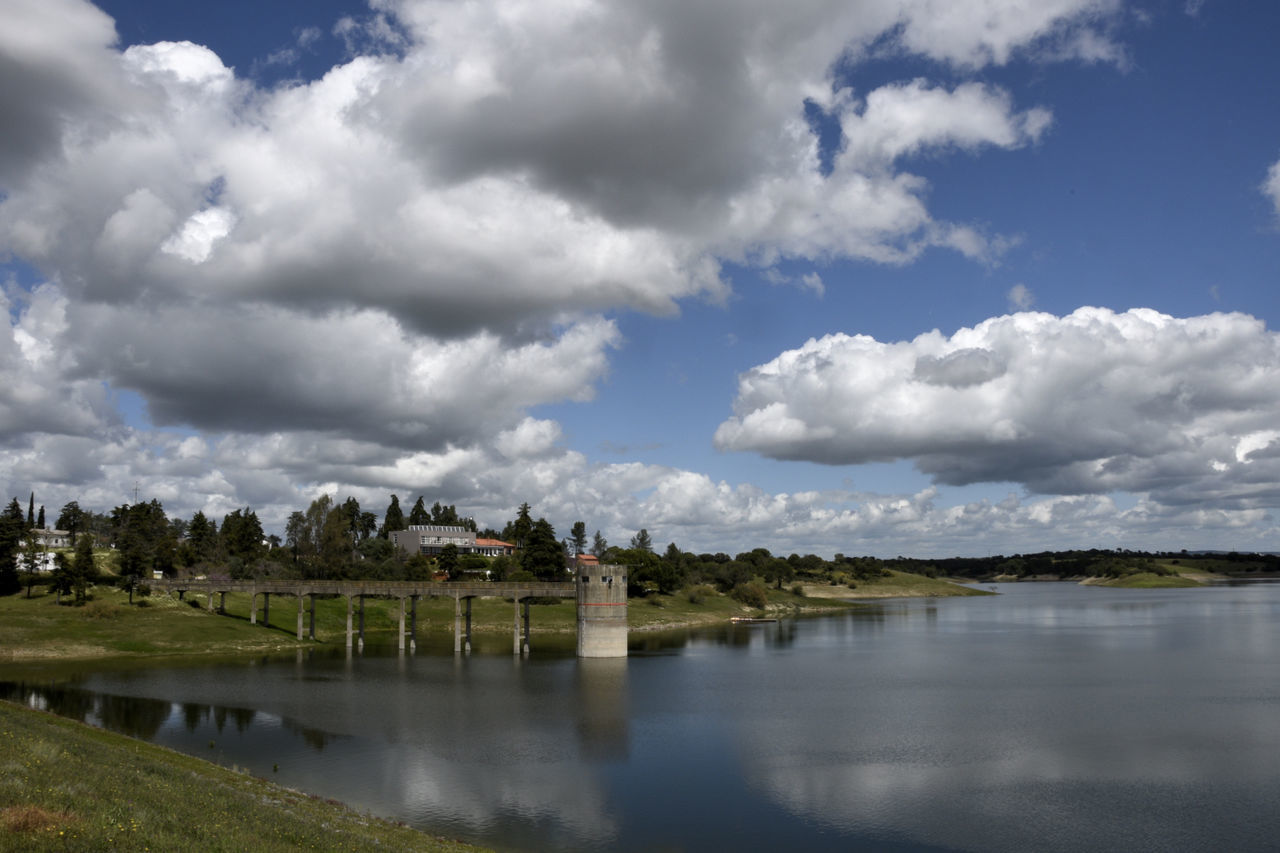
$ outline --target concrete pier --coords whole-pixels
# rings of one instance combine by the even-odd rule
[[[404,651],[406,646],[405,627],[405,601],[404,597],[398,597],[399,611],[398,630],[397,634],[399,651]]]
[[[474,597],[465,597],[465,622],[464,645],[464,651],[469,654],[472,649],[472,609]]]
[[[347,604],[346,625],[346,647],[349,651],[352,647],[353,641],[353,613],[352,596],[348,595],[346,597]]]
[[[454,640],[455,652],[471,651],[472,599],[479,597],[504,598],[513,601],[513,654],[529,653],[531,641],[530,598],[576,598],[578,609],[578,654],[582,657],[626,657],[626,568],[618,566],[584,567],[582,576],[574,583],[502,582],[372,581],[180,579],[162,579],[151,582],[152,589],[176,593],[181,600],[187,592],[207,596],[208,611],[214,611],[216,595],[224,606],[227,592],[246,592],[250,598],[250,622],[258,625],[257,596],[262,595],[262,624],[270,626],[270,598],[273,593],[295,596],[299,601],[294,632],[300,641],[304,636],[303,611],[310,611],[308,636],[316,637],[316,595],[341,596],[347,599],[346,648],[364,648],[364,597],[369,596],[399,599],[398,649],[416,648],[417,604],[421,596],[455,598]],[[410,599],[410,621],[406,632],[404,598]]]
[[[410,651],[416,650],[417,605],[419,596],[415,595],[411,595],[410,629],[409,644]]]
[[[513,655],[521,655],[520,618],[520,600],[516,599],[514,603],[513,649]]]
[[[454,650],[455,654],[460,654],[462,650],[461,619],[461,597],[455,594],[455,611],[454,634]]]

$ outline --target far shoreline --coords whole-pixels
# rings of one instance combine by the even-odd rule
[[[316,640],[297,640],[283,625],[251,625],[245,613],[217,614],[165,595],[155,595],[129,606],[126,593],[113,587],[99,586],[93,590],[95,600],[83,608],[56,604],[52,593],[0,598],[0,671],[24,673],[65,664],[87,663],[120,666],[227,660],[308,650],[341,649],[340,632],[345,630],[345,614],[330,613]],[[669,595],[634,598],[629,601],[629,635],[732,624],[733,617],[789,618],[832,615],[856,609],[861,605],[896,598],[988,595],[993,593],[949,581],[895,572],[888,576],[850,586],[797,583],[786,589],[767,589],[767,607],[750,607],[724,594],[714,593],[694,604],[688,590]],[[473,635],[488,637],[510,636],[509,603],[476,607]],[[576,610],[567,602],[554,613],[535,614],[532,637],[570,634],[576,631]],[[384,605],[371,606],[367,646],[394,644],[394,629]],[[419,622],[419,639],[429,630],[435,640],[452,629],[452,615],[435,613]]]

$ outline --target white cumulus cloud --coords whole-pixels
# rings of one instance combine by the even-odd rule
[[[935,330],[909,341],[886,343],[865,336],[831,335],[811,341],[741,375],[733,416],[719,427],[715,441],[720,448],[837,465],[908,458],[942,484],[1013,481],[1043,493],[1074,494],[1122,491],[1149,493],[1166,503],[1201,502],[1226,506],[1271,505],[1278,495],[1280,445],[1268,431],[1280,416],[1280,337],[1254,318],[1234,313],[1177,319],[1145,308],[1121,313],[1084,307],[1065,317],[1032,312],[994,318],[946,337]]]
[[[1280,161],[1270,167],[1267,173],[1267,176],[1261,187],[1262,192],[1270,199],[1277,212],[1277,216],[1280,216]]]

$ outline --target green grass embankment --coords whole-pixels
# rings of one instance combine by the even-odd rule
[[[1178,574],[1172,575],[1163,575],[1147,572],[1141,572],[1117,578],[1091,578],[1081,581],[1081,585],[1100,586],[1114,588],[1143,589],[1168,588],[1186,588],[1204,586],[1201,582],[1194,578]]]
[[[261,653],[295,648],[298,644],[285,633],[258,630],[243,621],[218,617],[164,595],[134,599],[146,605],[128,605],[128,594],[112,587],[97,586],[92,589],[93,600],[81,607],[56,604],[56,597],[37,586],[31,599],[22,594],[0,598],[0,663],[20,663],[62,659],[215,653],[222,654]]]
[[[182,754],[55,716],[0,701],[0,851],[253,851],[340,850],[470,851],[478,848],[425,835],[404,825],[361,814],[334,801],[319,799]]]
[[[848,585],[805,584],[803,588],[807,596],[833,598],[848,600],[870,600],[888,598],[921,597],[948,597],[990,595],[995,593],[973,586],[961,584],[938,578],[931,578],[921,575],[890,570],[888,575],[865,580],[855,580],[853,588]]]

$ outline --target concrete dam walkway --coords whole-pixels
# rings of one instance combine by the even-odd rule
[[[454,652],[470,651],[471,633],[471,603],[474,598],[502,598],[514,601],[513,634],[513,654],[529,652],[529,600],[533,598],[577,598],[577,652],[580,657],[626,657],[626,567],[605,565],[585,568],[573,582],[483,582],[288,580],[162,579],[149,582],[153,590],[178,593],[180,600],[187,593],[207,596],[209,611],[215,610],[215,596],[221,611],[227,592],[250,594],[250,623],[257,624],[258,596],[262,597],[263,620],[269,620],[270,595],[285,595],[297,598],[297,639],[304,639],[304,615],[309,611],[309,636],[315,639],[315,598],[339,596],[347,598],[346,647],[363,646],[363,600],[367,597],[399,599],[398,649],[416,646],[417,601],[424,597],[446,597],[455,599]],[[406,627],[406,600],[409,604],[409,621]]]

